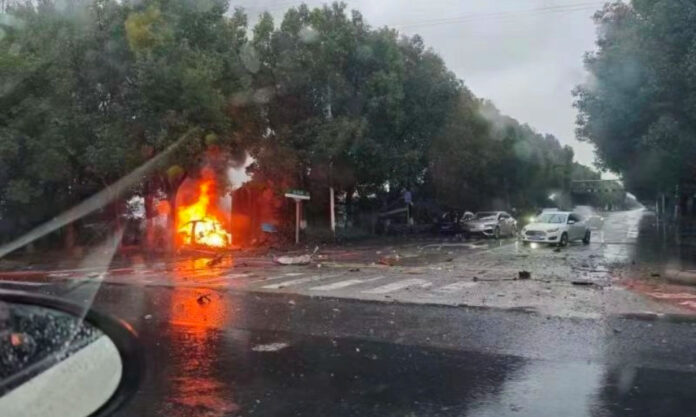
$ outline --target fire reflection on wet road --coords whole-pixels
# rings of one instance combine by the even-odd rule
[[[160,356],[166,363],[164,370],[166,376],[163,380],[168,385],[165,396],[168,400],[162,405],[168,416],[189,416],[193,414],[209,416],[225,416],[240,409],[234,401],[234,394],[220,373],[219,359],[227,348],[224,338],[218,330],[227,322],[232,306],[222,300],[221,295],[208,289],[187,289],[172,287],[169,305],[169,318],[165,324],[166,328],[162,335],[160,344],[169,348]],[[177,280],[190,279],[189,271],[182,269],[176,273]],[[194,270],[206,267],[193,264]]]
[[[646,322],[614,319],[603,322],[587,320],[549,320],[525,313],[473,312],[461,309],[378,305],[363,302],[327,301],[288,297],[226,296],[199,301],[210,290],[193,288],[150,289],[145,307],[154,317],[140,321],[138,326],[147,354],[147,378],[133,400],[118,416],[222,417],[227,416],[477,416],[680,416],[696,414],[694,369],[683,364],[696,363],[696,354],[689,349],[696,331],[692,323]],[[127,300],[128,288],[106,289],[123,294],[115,299]]]

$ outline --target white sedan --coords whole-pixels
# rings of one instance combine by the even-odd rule
[[[544,212],[534,219],[533,222],[524,227],[521,232],[521,239],[525,245],[532,242],[539,243],[547,243],[556,244],[560,246],[565,246],[571,241],[581,240],[585,244],[590,244],[591,230],[585,219],[578,214],[570,212],[562,212]]]

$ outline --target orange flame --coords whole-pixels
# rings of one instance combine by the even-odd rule
[[[215,180],[211,178],[201,179],[198,185],[196,201],[188,205],[181,204],[176,210],[177,246],[206,246],[218,248],[230,247],[232,235],[226,230],[216,208],[217,197]]]

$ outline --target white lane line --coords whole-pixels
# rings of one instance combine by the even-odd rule
[[[447,293],[453,293],[462,290],[466,288],[470,288],[476,286],[477,284],[476,282],[468,281],[461,281],[457,282],[432,290],[436,292]]]
[[[334,274],[332,275],[314,276],[302,278],[271,284],[260,287],[266,289],[277,289],[284,288],[290,286],[294,286],[306,283],[313,282],[329,278],[340,276],[340,274]]]
[[[417,286],[421,288],[426,288],[432,285],[430,282],[422,279],[406,279],[371,289],[362,291],[362,293],[369,294],[384,294],[406,288],[410,287]]]
[[[305,274],[303,273],[286,273],[281,275],[270,277],[268,277],[260,280],[264,281],[269,281],[286,278],[290,277],[301,276]]]
[[[341,281],[335,283],[314,287],[310,288],[310,290],[315,291],[328,291],[340,289],[360,284],[374,281],[385,278],[382,276],[379,276],[368,279],[352,279]]]

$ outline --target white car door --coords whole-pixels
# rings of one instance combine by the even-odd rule
[[[568,230],[569,240],[576,240],[581,239],[584,235],[584,227],[579,216],[575,214],[570,214],[568,218]]]

